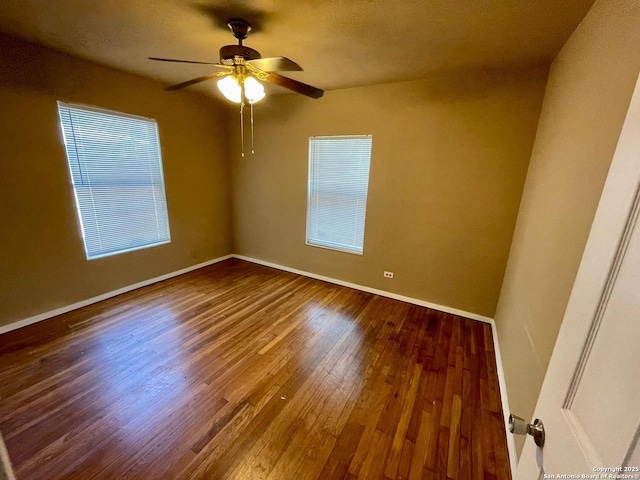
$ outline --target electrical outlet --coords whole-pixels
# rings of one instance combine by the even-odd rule
[[[387,278],[394,278],[394,274],[393,272],[385,271],[384,272],[384,277]]]

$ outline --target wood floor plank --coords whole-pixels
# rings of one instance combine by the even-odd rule
[[[19,480],[90,480],[162,478],[184,480],[245,478],[269,480],[366,479],[511,479],[491,327],[475,321],[235,259],[230,259],[0,336],[0,425]]]
[[[447,461],[447,477],[453,479],[458,479],[460,459],[460,426],[462,403],[460,394],[454,394],[452,403],[451,414],[451,423],[449,429],[449,439]]]

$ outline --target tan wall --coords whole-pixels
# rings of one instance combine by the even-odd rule
[[[226,115],[213,101],[199,95],[163,92],[161,84],[100,66],[0,35],[0,102],[2,113],[0,134],[0,326],[217,257],[231,252],[230,206],[228,156],[226,141]],[[153,118],[158,122],[162,151],[172,242],[166,245],[90,261],[86,260],[75,209],[74,198],[61,139],[56,100],[81,103]]]
[[[566,44],[552,65],[503,287],[495,319],[497,325],[511,411],[521,416],[531,418],[554,345],[620,131],[640,68],[640,5],[634,0],[598,1]],[[523,439],[518,437],[518,451],[522,447]]]
[[[460,73],[427,80],[331,91],[318,101],[292,95],[274,98],[256,108],[256,154],[240,158],[237,121],[233,121],[231,132],[235,253],[488,316],[494,315],[534,137],[546,78],[546,67],[523,73],[488,72]],[[307,198],[308,140],[311,135],[373,134],[373,144],[363,257],[304,245]],[[383,269],[395,272],[394,280],[383,279]]]

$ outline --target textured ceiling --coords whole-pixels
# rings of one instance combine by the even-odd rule
[[[286,56],[298,62],[306,70],[286,75],[325,89],[332,89],[423,78],[435,72],[465,68],[508,68],[550,62],[591,6],[593,0],[262,0],[244,1],[149,0],[1,0],[0,5],[0,31],[25,38],[96,62],[170,83],[176,83],[211,72],[207,66],[161,63],[147,60],[148,55],[206,61],[218,61],[218,47],[236,42],[223,23],[231,16],[242,16],[256,26],[245,44],[259,50],[263,56]],[[213,81],[198,89],[212,90]]]

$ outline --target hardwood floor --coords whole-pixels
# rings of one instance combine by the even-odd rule
[[[233,259],[47,320],[0,336],[0,426],[19,479],[296,479],[510,479],[510,475],[490,325]]]

